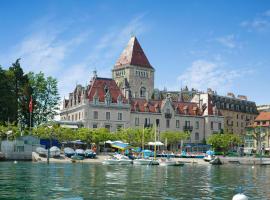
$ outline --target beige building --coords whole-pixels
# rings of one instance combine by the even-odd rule
[[[240,95],[236,98],[234,94],[230,93],[226,96],[221,96],[214,92],[209,88],[207,93],[200,92],[194,95],[192,102],[196,102],[200,104],[200,107],[210,104],[214,105],[215,108],[218,109],[222,116],[224,116],[224,132],[230,133],[241,134],[245,134],[245,128],[249,125],[253,123],[258,114],[255,102],[250,101],[249,102],[245,96]]]
[[[149,62],[136,38],[132,37],[127,46],[118,59],[112,71],[112,79],[98,77],[95,71],[88,86],[84,88],[78,84],[74,91],[69,95],[69,99],[65,100],[60,115],[62,121],[66,121],[75,122],[89,128],[95,128],[104,127],[113,132],[120,128],[141,128],[145,126],[153,126],[157,124],[158,132],[170,130],[190,132],[191,136],[187,142],[192,143],[202,143],[210,134],[221,132],[224,128],[224,119],[219,110],[210,103],[202,107],[198,102],[185,102],[181,99],[174,99],[170,93],[163,93],[163,98],[159,98],[155,100],[151,98],[154,93],[154,69]]]

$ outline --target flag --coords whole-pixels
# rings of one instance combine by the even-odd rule
[[[32,113],[33,109],[33,107],[32,96],[31,96],[29,104],[29,112]]]

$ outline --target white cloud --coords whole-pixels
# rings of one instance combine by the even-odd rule
[[[231,35],[229,35],[217,38],[216,41],[220,43],[222,45],[229,48],[233,48],[237,47],[236,44],[235,37],[232,33]]]
[[[270,10],[268,10],[255,17],[254,19],[242,21],[240,25],[243,27],[247,28],[250,31],[254,30],[257,31],[262,31],[266,30],[270,28],[270,21],[268,17],[270,16]]]
[[[241,77],[246,74],[251,72],[250,71],[250,70],[245,69],[239,70],[226,70],[226,69],[222,63],[209,61],[205,60],[195,60],[190,67],[186,69],[183,74],[178,77],[178,79],[182,84],[180,85],[186,85],[190,88],[194,88],[200,90],[204,90],[208,88],[212,88],[213,90],[217,90],[222,93],[225,93],[231,89],[233,81],[237,78]]]

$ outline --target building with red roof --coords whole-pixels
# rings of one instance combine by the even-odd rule
[[[221,132],[224,127],[224,118],[216,107],[210,103],[204,105],[194,102],[187,102],[182,98],[174,99],[174,94],[166,93],[162,93],[162,97],[158,98],[154,98],[154,68],[150,63],[136,37],[131,37],[130,41],[114,65],[112,72],[112,78],[106,78],[98,77],[95,71],[89,83],[85,88],[78,84],[73,91],[69,94],[69,98],[64,100],[63,104],[63,108],[60,113],[61,120],[80,123],[85,127],[92,128],[97,128],[104,127],[113,132],[120,128],[137,128],[157,126],[159,134],[165,131],[186,131],[190,132],[190,139],[185,142],[194,143],[202,143],[210,134]]]

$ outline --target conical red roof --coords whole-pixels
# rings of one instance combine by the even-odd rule
[[[115,68],[120,68],[125,65],[134,65],[148,68],[152,68],[152,67],[147,58],[136,37],[131,37],[126,48],[125,48],[117,61],[115,65]]]

